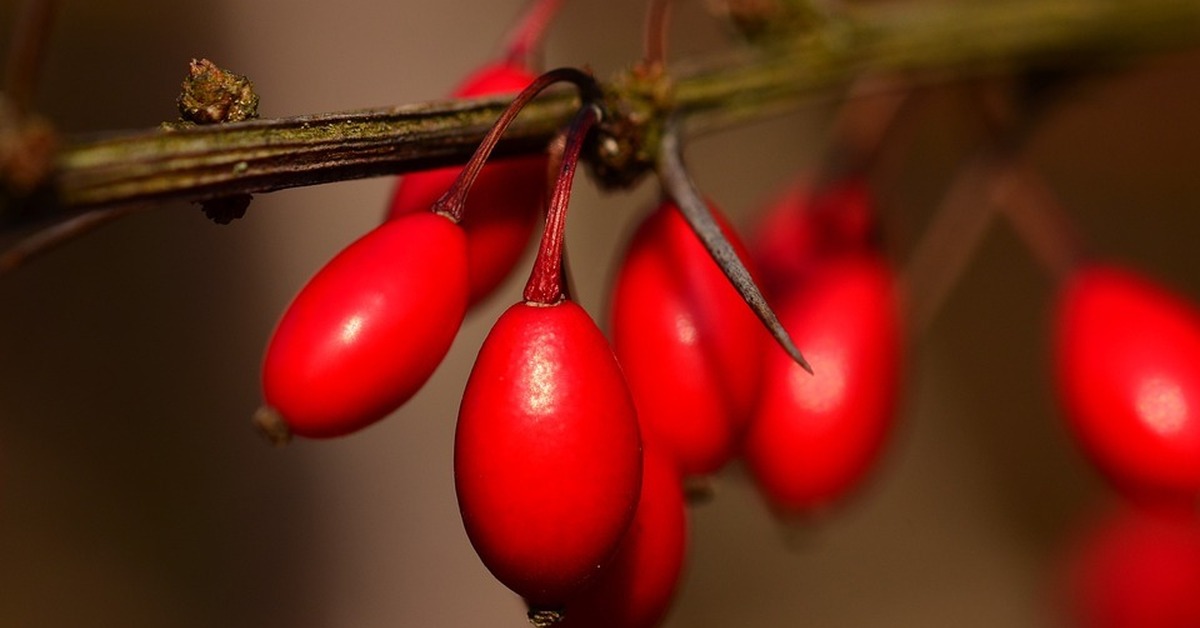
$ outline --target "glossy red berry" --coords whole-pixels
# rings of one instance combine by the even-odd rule
[[[510,273],[525,251],[537,221],[546,191],[547,160],[544,155],[490,161],[481,171],[468,196],[461,224],[467,235],[467,250],[470,279],[470,303],[474,304],[490,294]],[[409,174],[401,178],[394,192],[388,214],[389,220],[410,213],[427,211],[433,203],[449,189],[463,168],[454,166]],[[467,97],[521,92],[535,77],[521,67],[506,63],[487,66],[467,79],[455,92],[456,96]]]
[[[466,531],[480,558],[497,579],[537,607],[557,607],[589,581],[614,552],[634,516],[641,484],[642,453],[634,409],[619,367],[604,336],[582,307],[568,300],[552,305],[516,304],[501,316],[484,342],[465,389],[456,432],[454,468],[459,505]]]
[[[465,314],[467,290],[465,240],[461,229],[445,217],[425,211],[382,224],[340,252],[308,282],[283,315],[267,348],[263,370],[263,387],[266,404],[284,421],[292,434],[313,438],[333,437],[353,432],[385,416],[410,398],[423,385],[447,353]]]
[[[716,471],[736,453],[737,443],[757,394],[761,359],[768,336],[758,320],[715,263],[672,202],[663,202],[638,228],[623,259],[615,281],[611,304],[611,324],[616,354],[626,374],[643,429],[660,441],[685,474],[703,474]],[[749,259],[732,229],[725,222],[723,231],[743,259]]]
[[[1067,422],[1091,460],[1120,488],[1139,498],[1193,500],[1200,495],[1200,313],[1184,300],[1140,276],[1115,267],[1085,266],[1076,271],[1062,288],[1057,307],[1055,329],[1055,352],[1057,389]]]
[[[763,391],[744,444],[746,463],[771,504],[782,513],[797,514],[812,512],[837,500],[859,484],[875,463],[895,420],[902,340],[897,289],[891,269],[880,257],[863,255],[832,263],[820,272],[806,290],[794,292],[777,306],[780,320],[810,362],[815,374],[806,373],[777,346],[769,350],[763,374]]]
[[[1087,535],[1070,559],[1067,571],[1067,608],[1073,625],[1079,628],[1179,628],[1200,626],[1200,520],[1194,512],[1126,509],[1114,513]]]
[[[853,177],[838,181],[817,192],[807,185],[793,185],[777,197],[764,212],[753,231],[750,246],[764,292],[772,296],[781,296],[800,284],[825,261],[836,257],[870,252],[874,246],[876,224],[870,192],[864,179]]]
[[[683,570],[687,544],[687,515],[681,477],[672,460],[650,440],[644,443],[644,459],[642,489],[634,519],[610,564],[604,567],[596,581],[565,604],[565,619],[560,628],[651,628],[660,624],[673,602]]]

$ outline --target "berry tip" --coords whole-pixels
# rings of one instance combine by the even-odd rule
[[[528,619],[530,624],[536,628],[548,628],[557,624],[564,619],[564,612],[560,609],[531,608],[528,613]]]
[[[292,438],[292,433],[283,418],[275,409],[264,405],[255,412],[252,421],[258,432],[274,446],[280,447],[288,444]]]

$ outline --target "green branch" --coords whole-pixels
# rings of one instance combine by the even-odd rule
[[[857,8],[830,18],[784,41],[701,64],[675,63],[672,73],[673,85],[664,98],[646,98],[646,81],[618,81],[608,85],[612,108],[649,116],[654,127],[674,113],[686,119],[691,130],[721,128],[793,107],[816,95],[868,74],[903,73],[919,80],[944,80],[970,75],[1046,68],[1084,70],[1158,52],[1200,44],[1200,2],[1190,0],[1009,0],[977,3],[907,3]],[[206,126],[173,125],[133,134],[72,141],[59,155],[50,193],[55,209],[37,208],[36,215],[139,202],[179,199],[200,200],[403,172],[465,161],[504,106],[494,99],[427,103],[382,109]],[[498,147],[498,155],[540,151],[575,110],[573,95],[561,94],[540,99],[522,114]],[[14,203],[0,207],[0,224],[19,223],[24,218]]]

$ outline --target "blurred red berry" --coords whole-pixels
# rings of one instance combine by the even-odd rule
[[[644,446],[643,481],[636,514],[611,563],[604,567],[596,581],[566,603],[565,619],[560,628],[651,628],[660,624],[666,615],[674,599],[683,570],[687,546],[687,515],[681,477],[672,460],[652,441],[645,441]]]
[[[748,467],[770,503],[780,512],[792,514],[808,513],[829,504],[859,485],[875,463],[895,420],[902,349],[898,294],[892,269],[878,256],[859,256],[829,263],[805,290],[793,292],[777,309],[781,321],[810,362],[815,374],[807,373],[778,347],[769,349],[763,374],[763,390],[743,446]]]
[[[1070,560],[1067,571],[1067,609],[1074,626],[1081,628],[1195,628],[1200,625],[1200,520],[1195,512],[1184,510],[1150,510],[1126,508],[1112,514],[1084,538]]]
[[[1127,270],[1106,266],[1086,266],[1076,271],[1062,287],[1056,311],[1054,356],[1057,389],[1067,422],[1088,456],[1117,487],[1138,499],[1177,500],[1192,503],[1200,494],[1200,313],[1180,297]]]
[[[872,200],[866,182],[859,178],[848,178],[836,182],[821,190],[815,190],[804,184],[793,185],[773,200],[757,222],[749,243],[764,293],[776,297],[782,296],[803,282],[821,263],[845,254],[860,254],[873,250],[876,225]]]

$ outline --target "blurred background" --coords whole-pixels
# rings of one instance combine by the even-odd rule
[[[421,393],[389,419],[351,437],[271,449],[251,430],[262,350],[277,318],[302,283],[333,254],[381,220],[393,180],[375,179],[259,195],[243,220],[217,227],[195,206],[177,203],[119,221],[0,279],[0,626],[258,626],[526,626],[522,604],[479,564],[462,530],[453,492],[451,449],[458,400],[479,344],[499,312],[519,298],[522,276],[469,318],[444,364]],[[1054,592],[1064,550],[1112,501],[1057,421],[1048,380],[1046,314],[1055,287],[1002,221],[991,232],[926,334],[911,339],[901,423],[873,483],[845,508],[801,532],[776,524],[737,465],[717,477],[715,500],[692,510],[689,566],[669,627],[1058,626]],[[440,99],[470,70],[497,53],[522,1],[216,0],[200,3],[111,0],[62,3],[37,103],[70,134],[152,126],[177,117],[174,101],[191,58],[204,57],[254,80],[267,118]],[[1141,269],[1193,299],[1200,297],[1195,251],[1200,199],[1195,157],[1200,148],[1200,53],[1137,62],[1068,93],[1044,120],[1031,144],[1031,157],[1097,252]],[[826,101],[785,116],[696,139],[687,151],[694,178],[742,226],[779,186],[810,175],[821,162],[832,110]],[[958,166],[980,141],[961,90],[931,88],[905,123],[905,146],[886,151],[878,188],[892,253],[903,263]],[[629,228],[658,192],[649,182],[627,193],[602,194],[583,176],[576,183],[568,238],[581,303],[600,319],[611,265]],[[641,57],[642,1],[567,2],[545,45],[546,65],[586,65],[606,77]],[[699,2],[679,2],[671,33],[673,59],[732,46],[723,25]],[[18,2],[1,1],[0,37],[9,37]]]

